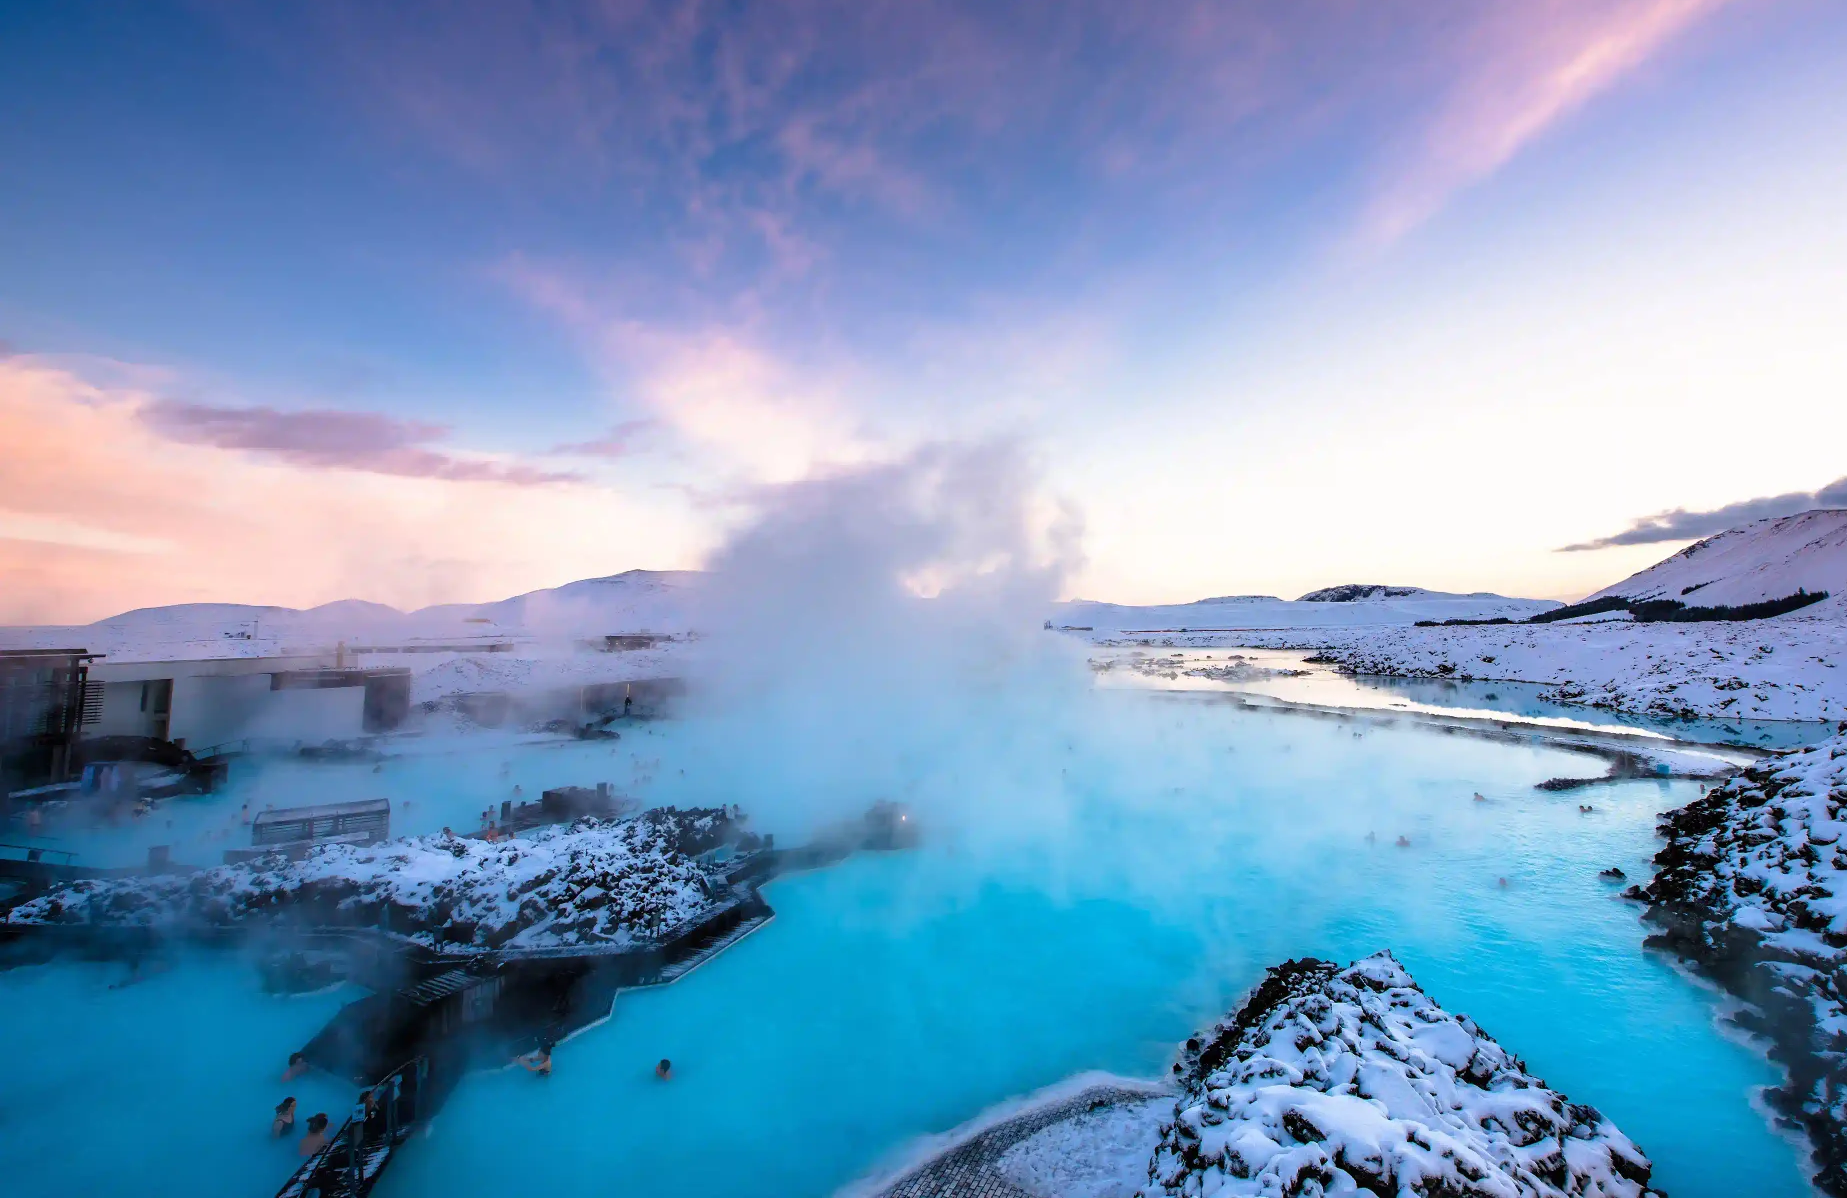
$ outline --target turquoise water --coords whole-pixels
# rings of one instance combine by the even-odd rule
[[[312,1075],[281,1083],[289,1054],[314,1034],[338,1008],[363,992],[339,988],[289,999],[262,993],[254,970],[229,954],[182,958],[129,987],[111,989],[128,975],[120,965],[62,963],[0,971],[0,1177],[8,1194],[18,1196],[141,1194],[234,1198],[273,1193],[297,1165],[296,1143],[310,1114],[325,1111],[336,1126],[351,1106],[356,1089],[329,1077]],[[273,1140],[269,1133],[275,1105],[288,1095],[298,1099],[295,1135]]]
[[[1582,758],[1413,729],[1366,729],[1143,692],[1097,692],[1077,718],[1008,727],[1002,745],[944,746],[909,794],[932,837],[927,848],[779,880],[766,891],[778,918],[674,987],[623,993],[610,1020],[559,1047],[550,1079],[514,1070],[473,1075],[384,1178],[380,1198],[433,1194],[827,1195],[918,1137],[950,1128],[994,1103],[1087,1069],[1160,1074],[1179,1039],[1221,1015],[1270,962],[1307,953],[1345,960],[1389,946],[1443,1005],[1470,1014],[1570,1097],[1602,1108],[1656,1160],[1658,1183],[1678,1197],[1806,1194],[1796,1149],[1773,1133],[1750,1100],[1774,1075],[1764,1060],[1715,1029],[1717,998],[1642,950],[1638,912],[1595,875],[1609,864],[1646,877],[1656,814],[1698,793],[1690,783],[1629,783],[1556,797],[1531,789],[1537,780],[1582,769]],[[13,1043],[0,1093],[0,1135],[20,1194],[102,1192],[110,1179],[142,1176],[145,1191],[177,1193],[186,1158],[163,1144],[174,1123],[200,1124],[195,1150],[225,1193],[264,1193],[289,1171],[261,1135],[277,1064],[336,1004],[266,998],[233,960],[223,959],[115,993],[92,967],[58,966],[0,974],[0,1021],[22,1042],[22,1013],[52,1006],[63,1041],[98,1043],[73,1056]],[[516,778],[624,768],[650,798],[709,801],[726,786],[748,807],[792,819],[791,793],[829,798],[798,761],[770,769],[712,752],[696,721],[659,726],[645,744],[516,753]],[[388,764],[384,776],[438,809],[480,810],[475,796],[501,787],[499,751]],[[317,774],[243,778],[239,785],[313,788],[343,766]],[[228,1148],[217,1137],[256,1121],[259,1142]],[[676,1061],[672,1082],[651,1076],[660,1056]]]

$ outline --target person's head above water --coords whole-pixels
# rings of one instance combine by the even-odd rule
[[[284,1098],[275,1108],[276,1112],[280,1114],[290,1110],[295,1106],[296,1100],[292,1095]]]
[[[299,1051],[290,1054],[288,1064],[295,1065],[305,1063],[305,1054]]]
[[[671,1072],[671,1061],[666,1058],[662,1058],[658,1063],[655,1070],[657,1077],[665,1078],[669,1076]]]
[[[324,1113],[316,1113],[309,1118],[307,1126],[310,1133],[317,1133],[323,1131],[328,1124],[328,1116]]]

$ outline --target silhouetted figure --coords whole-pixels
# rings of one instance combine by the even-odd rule
[[[672,1075],[672,1065],[670,1060],[666,1058],[662,1058],[655,1068],[655,1075],[658,1079],[665,1080],[670,1080]]]
[[[272,1138],[280,1137],[291,1132],[295,1124],[296,1100],[293,1096],[289,1096],[276,1106],[272,1126]]]

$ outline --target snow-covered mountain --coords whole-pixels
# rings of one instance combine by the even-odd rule
[[[592,635],[616,632],[685,632],[691,597],[702,575],[695,571],[630,570],[616,575],[576,581],[554,588],[537,590],[495,602],[475,605],[449,604],[421,609],[404,617],[411,627],[433,633],[446,626],[473,624],[511,631]]]
[[[292,650],[331,650],[339,641],[351,646],[441,641],[462,644],[521,638],[577,638],[627,632],[679,633],[689,630],[690,598],[701,576],[696,572],[631,570],[616,575],[573,582],[488,603],[438,605],[407,612],[364,600],[342,600],[307,609],[227,603],[194,603],[135,609],[87,625],[0,629],[0,648],[79,646],[117,658],[142,659],[261,656]]]
[[[1786,597],[1801,589],[1811,593],[1825,591],[1838,598],[1847,595],[1847,509],[1815,509],[1795,515],[1752,522],[1701,540],[1659,563],[1598,592],[1589,599],[1617,596],[1633,600],[1668,599],[1694,606],[1738,605]]]
[[[1514,598],[1489,593],[1455,594],[1410,587],[1350,584],[1312,592],[1293,602],[1270,596],[1227,596],[1174,605],[1133,606],[1078,600],[1058,605],[1051,617],[1054,626],[1089,628],[1099,633],[1132,630],[1227,630],[1411,624],[1421,620],[1523,618],[1560,606],[1555,601]]]

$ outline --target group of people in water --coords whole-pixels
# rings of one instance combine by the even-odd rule
[[[298,1153],[302,1158],[311,1157],[325,1148],[329,1141],[328,1129],[330,1121],[327,1113],[321,1112],[308,1116],[305,1134],[298,1144]],[[287,1096],[275,1107],[271,1130],[271,1138],[281,1138],[292,1133],[296,1123],[297,1101],[294,1096]],[[286,1083],[308,1073],[309,1065],[304,1054],[298,1051],[291,1054],[282,1080]]]
[[[325,1112],[317,1112],[306,1119],[306,1132],[298,1143],[298,1154],[305,1159],[327,1148],[331,1138],[329,1133],[330,1119]],[[297,1098],[288,1096],[275,1106],[271,1128],[271,1138],[281,1138],[293,1132],[297,1117]],[[551,1042],[542,1042],[535,1051],[515,1058],[515,1063],[540,1076],[550,1076],[553,1070]],[[304,1053],[298,1051],[291,1054],[282,1079],[285,1083],[307,1074],[310,1067]],[[369,1126],[375,1117],[383,1115],[376,1091],[368,1089],[361,1093],[359,1100],[365,1111],[366,1122]],[[673,1067],[670,1058],[661,1058],[653,1069],[659,1080],[671,1080]]]

